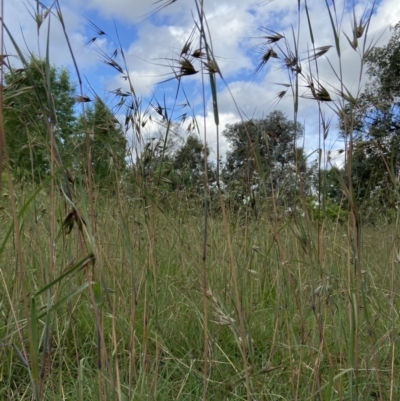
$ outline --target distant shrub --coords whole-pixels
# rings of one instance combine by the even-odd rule
[[[315,221],[319,221],[324,219],[328,219],[334,221],[338,221],[343,222],[347,221],[348,217],[348,211],[344,208],[342,204],[335,203],[329,200],[327,202],[324,206],[319,207],[318,202],[312,200],[307,202],[307,206],[310,217]]]

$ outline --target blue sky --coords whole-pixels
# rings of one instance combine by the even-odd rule
[[[59,0],[68,35],[83,78],[83,93],[90,95],[92,89],[111,104],[114,98],[111,92],[118,88],[126,89],[126,82],[118,72],[106,65],[99,54],[103,52],[110,56],[119,45],[118,40],[124,51],[131,79],[137,95],[142,98],[143,110],[149,102],[155,106],[155,97],[162,106],[165,99],[170,111],[176,94],[177,84],[176,78],[163,84],[157,84],[171,76],[171,64],[177,59],[194,26],[195,0],[177,0],[167,7],[154,14],[157,7],[168,2],[164,0],[154,3],[141,0]],[[275,109],[281,109],[289,118],[293,118],[293,101],[290,96],[284,97],[279,104],[275,104],[276,94],[286,88],[275,84],[288,82],[288,75],[277,60],[271,59],[263,70],[254,78],[253,73],[261,56],[257,45],[262,43],[260,27],[268,28],[284,35],[293,47],[292,26],[297,31],[298,17],[296,0],[277,0],[273,1],[253,0],[203,1],[216,58],[222,74],[229,86],[230,92],[222,81],[218,78],[218,98],[221,131],[226,124],[240,121],[240,115],[231,96],[231,91],[243,116],[260,118]],[[38,35],[35,22],[31,15],[35,10],[37,2],[30,0],[5,1],[4,20],[18,43],[26,53],[30,50],[44,56],[49,17],[42,26]],[[175,115],[176,119],[185,111],[197,117],[202,139],[205,125],[208,145],[215,150],[216,138],[209,90],[207,88],[205,102],[206,112],[204,116],[201,74],[182,78],[181,84],[190,102],[191,110],[177,109]],[[382,0],[377,2],[376,8],[369,31],[369,42],[376,39],[379,46],[386,43],[390,35],[389,27],[400,20],[400,2],[396,0]],[[299,119],[305,126],[304,146],[308,154],[319,147],[320,132],[315,101],[300,97]],[[309,0],[308,4],[315,38],[316,46],[335,45],[325,2],[321,0]],[[59,21],[52,15],[50,33],[51,63],[71,69],[72,80],[77,80]],[[342,35],[341,42],[343,69],[343,80],[350,91],[355,94],[359,89],[360,56],[348,45],[346,38]],[[319,78],[333,94],[339,83],[335,74],[339,71],[336,50],[332,47],[325,57],[320,57]],[[336,0],[335,4],[342,22],[342,31],[351,36],[352,1]],[[325,142],[325,148],[335,154],[335,149],[343,149],[343,144],[337,140],[336,120],[330,107],[323,105],[326,118],[332,117],[331,130]],[[300,14],[299,52],[306,58],[311,45],[305,11]],[[358,20],[371,2],[366,0],[354,1]],[[99,36],[93,43],[85,46],[97,33],[89,21],[108,34]],[[15,54],[9,40],[5,38],[7,54]],[[223,154],[230,148],[222,137],[220,147]],[[152,135],[157,128],[149,125],[147,135]],[[177,104],[186,103],[182,91]],[[308,93],[304,84],[300,93]],[[51,1],[43,1],[49,6]],[[366,80],[363,76],[361,86]]]

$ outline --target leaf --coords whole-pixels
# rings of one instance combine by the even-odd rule
[[[68,270],[57,278],[36,292],[32,297],[36,297],[63,280],[65,278],[71,275],[75,272],[81,269],[86,266],[90,263],[94,263],[95,261],[95,257],[93,253],[91,253],[86,257],[82,259],[79,261]]]
[[[82,293],[92,282],[86,282],[80,286],[73,291],[62,298],[52,305],[51,306],[48,311],[44,311],[37,316],[37,319],[41,319],[48,313],[57,311],[61,306],[73,298],[76,297]]]

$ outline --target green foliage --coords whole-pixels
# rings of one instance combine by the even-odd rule
[[[195,135],[189,135],[186,140],[182,147],[178,149],[174,157],[174,165],[175,169],[183,170],[188,169],[192,171],[196,176],[199,176],[204,168],[201,167],[204,165],[204,147],[200,140]]]
[[[227,125],[223,133],[230,144],[232,150],[228,152],[226,163],[223,170],[223,179],[228,191],[232,190],[248,197],[252,192],[252,188],[263,187],[269,195],[274,191],[275,195],[285,191],[288,197],[294,197],[298,189],[296,174],[302,176],[307,172],[307,168],[303,149],[298,149],[295,141],[303,136],[303,128],[300,124],[289,120],[281,111],[274,111],[261,120],[251,120]]]
[[[86,108],[85,113],[80,115],[78,120],[76,132],[67,139],[65,143],[65,148],[68,152],[69,156],[66,160],[66,162],[77,177],[83,177],[87,172],[87,162],[88,158],[86,142],[88,139],[92,173],[95,183],[100,186],[105,187],[115,180],[115,170],[120,174],[126,168],[127,142],[124,134],[119,124],[108,107],[97,97],[94,106]]]
[[[193,134],[189,134],[182,143],[179,133],[179,126],[174,126],[169,132],[167,137],[166,133],[161,133],[159,138],[153,138],[147,141],[142,151],[136,161],[135,168],[145,183],[146,187],[158,192],[163,191],[167,193],[174,191],[180,191],[191,197],[195,196],[198,197],[204,194],[205,175],[204,146],[200,139]],[[215,173],[214,166],[209,162],[207,162],[208,183],[211,184],[215,181]],[[208,156],[209,151],[207,147],[206,152]]]
[[[328,198],[324,205],[318,205],[315,200],[311,200],[307,202],[307,206],[308,212],[313,221],[321,221],[326,218],[334,222],[340,222],[342,223],[348,221],[348,211],[344,203],[339,204]]]
[[[354,141],[352,159],[352,177],[356,199],[362,204],[376,205],[377,209],[384,208],[392,208],[397,205],[396,180],[400,170],[400,86],[398,77],[400,73],[400,22],[393,29],[393,34],[386,46],[374,48],[368,55],[365,60],[367,64],[370,81],[355,107],[347,105],[347,113],[353,112],[355,117],[353,136]],[[348,135],[342,121],[341,127],[343,135]]]
[[[346,173],[344,169],[334,166],[327,170],[321,169],[319,170],[316,165],[311,168],[313,168],[313,185],[318,194],[320,194],[319,198],[328,200],[333,203],[338,204],[342,203],[345,199],[343,189],[343,185],[346,185],[347,181]]]
[[[11,68],[5,75],[6,87],[4,101],[4,115],[6,138],[12,168],[16,178],[32,178],[38,182],[48,175],[50,154],[49,135],[52,129],[64,165],[69,167],[74,177],[83,177],[87,172],[87,164],[88,156],[86,142],[86,132],[89,136],[89,145],[93,176],[95,183],[105,186],[115,179],[114,171],[122,172],[126,165],[126,140],[123,132],[115,118],[104,102],[97,98],[93,107],[88,107],[84,114],[77,118],[74,111],[75,97],[75,88],[72,84],[67,70],[50,67],[47,78],[46,61],[38,59],[32,56],[27,67],[21,69]]]
[[[5,86],[4,103],[4,125],[8,150],[10,157],[11,166],[17,179],[31,178],[37,181],[42,180],[49,172],[49,134],[53,129],[56,141],[60,147],[65,140],[71,135],[75,128],[76,119],[74,115],[74,87],[70,80],[68,70],[50,67],[47,74],[46,62],[33,56],[25,68],[11,68],[4,75]]]
[[[366,59],[369,76],[374,79],[371,88],[375,94],[381,94],[386,95],[387,99],[393,101],[397,96],[397,104],[400,93],[400,83],[399,79],[400,73],[400,21],[392,29],[393,33],[387,45],[380,47],[375,47],[371,52]],[[379,100],[387,100],[382,98]]]
[[[204,186],[204,169],[205,165],[204,154],[204,145],[196,135],[189,135],[183,145],[179,148],[177,150],[173,156],[173,166],[176,172],[180,177],[180,186],[186,188],[201,194],[201,190]],[[209,162],[207,165],[209,183],[211,183],[215,177],[212,167]],[[206,152],[208,156],[209,152],[207,147]]]

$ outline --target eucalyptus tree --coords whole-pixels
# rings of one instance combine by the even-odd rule
[[[71,81],[68,70],[47,65],[45,60],[31,56],[28,64],[23,69],[10,66],[4,75],[4,124],[7,147],[9,153],[11,166],[15,177],[39,181],[49,174],[50,145],[49,128],[53,130],[58,147],[62,155],[63,144],[74,131],[76,124],[76,116],[74,110],[75,97],[74,99],[75,88]]]
[[[97,186],[106,187],[115,182],[116,176],[120,176],[126,168],[127,146],[127,140],[119,122],[110,109],[100,98],[96,97],[94,105],[86,107],[85,111],[79,115],[76,131],[65,142],[64,146],[73,157],[69,164],[73,172],[78,176],[84,176],[88,173],[87,168],[87,161],[90,157],[93,179]]]
[[[400,22],[392,29],[393,33],[387,44],[381,47],[376,47],[369,53],[365,59],[369,81],[357,104],[353,110],[355,117],[353,137],[354,141],[352,160],[352,177],[355,190],[355,195],[361,203],[384,207],[396,206],[398,199],[397,177],[400,173],[400,40]],[[347,135],[342,121],[341,125],[343,137]]]
[[[250,197],[254,189],[263,186],[267,193],[285,197],[295,196],[299,188],[299,178],[306,172],[307,167],[303,150],[297,146],[297,140],[303,136],[304,130],[301,124],[290,120],[281,111],[274,111],[262,119],[256,119],[227,125],[223,133],[230,145],[231,149],[227,154],[226,162],[223,169],[223,180],[228,190],[233,191],[241,197]]]

